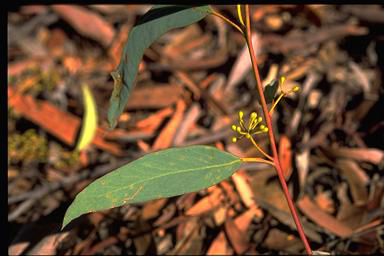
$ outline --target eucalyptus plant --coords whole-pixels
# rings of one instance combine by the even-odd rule
[[[114,128],[127,103],[133,87],[139,64],[146,49],[158,38],[172,29],[184,27],[198,21],[211,14],[219,17],[232,26],[242,34],[248,47],[254,73],[256,80],[259,100],[263,114],[251,113],[246,124],[243,111],[238,111],[238,123],[231,126],[236,135],[232,140],[233,144],[242,139],[249,139],[265,158],[241,158],[213,147],[201,145],[168,149],[148,154],[113,171],[94,181],[78,194],[66,212],[62,226],[63,229],[69,222],[83,214],[103,210],[128,204],[142,202],[155,199],[179,195],[190,192],[198,191],[218,183],[234,174],[241,164],[247,162],[256,162],[267,163],[276,169],[284,193],[299,233],[308,255],[312,253],[288,190],[279,160],[271,119],[275,107],[285,95],[299,91],[299,87],[295,87],[289,91],[284,91],[282,87],[285,80],[284,76],[274,80],[263,88],[258,70],[255,52],[252,47],[249,5],[237,5],[238,21],[232,21],[209,6],[188,6],[158,5],[150,9],[130,32],[119,65],[111,74],[114,80],[114,86],[110,101],[110,106],[108,112],[108,120],[110,128]],[[272,155],[268,155],[257,143],[257,135],[267,133],[269,138]],[[243,8],[245,12],[245,22],[242,18]],[[273,104],[269,110],[267,104]],[[280,90],[280,96],[275,94]]]

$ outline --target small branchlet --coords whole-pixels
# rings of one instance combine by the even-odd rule
[[[279,87],[281,91],[281,93],[277,99],[278,100],[274,101],[273,105],[269,111],[270,115],[271,113],[272,115],[273,111],[282,98],[292,93],[298,92],[300,89],[300,87],[299,86],[295,86],[291,89],[287,91],[284,91],[282,87],[282,86],[286,80],[286,78],[285,76],[281,76],[279,80]]]

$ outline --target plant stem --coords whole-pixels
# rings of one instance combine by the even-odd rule
[[[276,101],[275,101],[272,107],[269,111],[269,114],[272,115],[274,109],[282,98],[282,97],[286,95],[283,93],[282,92]]]
[[[264,156],[273,161],[273,158],[262,150],[258,145],[255,140],[254,140],[252,136],[251,135],[250,139],[253,144]]]
[[[254,73],[257,83],[257,87],[260,97],[261,103],[265,118],[268,129],[268,133],[274,159],[275,167],[287,201],[301,239],[304,243],[305,249],[308,255],[312,255],[312,251],[306,237],[301,224],[296,210],[288,189],[281,167],[277,150],[274,136],[273,132],[271,119],[263,92],[263,89],[261,81],[260,76],[256,62],[256,58],[252,44],[251,35],[250,20],[250,16],[249,5],[245,5],[246,13],[246,26],[245,37],[251,58],[252,65]]]
[[[239,32],[240,30],[240,33],[244,35],[244,33],[242,29],[236,24],[224,16],[217,12],[213,10],[211,13],[216,16],[219,17],[225,21],[229,24],[236,28]]]
[[[275,166],[274,162],[260,158],[241,158],[241,161],[248,162],[257,162],[271,164],[269,165]]]

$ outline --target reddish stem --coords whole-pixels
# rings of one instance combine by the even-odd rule
[[[281,167],[277,150],[274,136],[273,132],[271,119],[263,92],[263,89],[257,65],[256,58],[252,44],[251,36],[249,7],[250,6],[246,5],[246,40],[250,54],[253,69],[257,82],[257,87],[260,97],[261,103],[265,118],[268,129],[268,134],[271,145],[276,170],[285,196],[289,207],[297,228],[299,234],[301,239],[304,243],[305,249],[308,255],[312,255],[312,251],[304,233],[302,226],[295,207],[290,195]]]

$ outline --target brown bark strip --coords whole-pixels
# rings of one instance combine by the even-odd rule
[[[183,117],[183,113],[184,113],[186,107],[186,103],[182,100],[181,99],[177,102],[176,109],[176,110],[170,121],[168,122],[166,126],[161,132],[154,143],[152,150],[156,150],[163,149],[170,147],[172,145],[172,141],[174,137],[175,133],[181,122]]]
[[[179,86],[175,85],[154,85],[150,86],[141,86],[137,87],[133,90],[126,107],[126,109],[141,109],[156,108],[160,108],[167,107],[177,102],[181,96],[183,92],[183,88]]]
[[[333,233],[343,238],[350,236],[353,232],[353,230],[339,221],[337,219],[321,210],[316,204],[312,202],[308,196],[304,196],[303,198],[298,201],[298,206],[303,213],[315,222],[320,226]]]
[[[101,43],[104,47],[108,47],[111,43],[115,35],[115,30],[109,23],[104,20],[102,16],[94,12],[83,7],[67,5],[53,5],[52,9],[56,12],[65,20],[70,24],[82,35],[88,37],[97,41]]]

